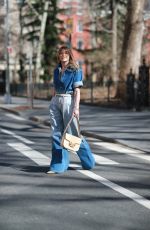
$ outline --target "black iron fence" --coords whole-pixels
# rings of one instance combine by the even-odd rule
[[[126,90],[127,106],[129,109],[134,108],[137,110],[141,110],[144,107],[148,107],[149,105],[150,97],[149,90],[150,92],[149,79],[149,67],[145,65],[145,60],[143,60],[143,64],[139,67],[139,73],[138,78],[135,78],[135,76],[132,72],[132,68],[127,76],[126,86]]]
[[[81,100],[93,103],[98,101],[113,102],[118,84],[122,86],[120,87],[125,89],[125,102],[126,106],[129,110],[133,108],[137,110],[141,110],[143,107],[147,107],[150,106],[150,85],[149,72],[149,68],[150,67],[146,66],[144,59],[142,64],[139,68],[139,73],[137,78],[132,72],[132,68],[130,71],[127,75],[126,80],[126,81],[113,82],[110,77],[104,79],[100,81],[95,81],[93,82],[92,80],[84,81],[84,85],[81,91]],[[50,83],[40,83],[38,84],[34,84],[33,89],[33,94],[32,94],[34,98],[46,99],[50,99],[52,95],[52,84]],[[31,95],[31,87],[27,84],[21,84],[11,83],[11,94],[15,96],[21,96],[30,97]]]
[[[143,80],[143,79],[140,75],[140,79],[136,79],[134,74],[130,72],[127,76],[127,77],[126,81],[122,81],[114,82],[109,80],[104,82],[103,84],[98,82],[91,83],[90,81],[85,81],[84,84],[83,88],[81,90],[81,100],[84,101],[88,102],[93,103],[101,101],[106,102],[112,102],[117,101],[113,98],[115,98],[116,90],[118,84],[120,84],[122,89],[123,87],[125,90],[125,103],[127,108],[130,109],[134,108],[138,110],[139,110],[143,107],[145,107],[149,106],[149,82],[147,78]],[[52,84],[44,84],[40,83],[38,84],[34,84],[33,89],[33,94],[34,98],[45,99],[50,99],[52,95]],[[11,94],[15,96],[28,97],[30,97],[31,93],[29,91],[28,85],[26,84],[11,84]]]
[[[51,98],[52,86],[52,84],[48,83],[37,83],[33,85],[33,92],[34,98],[44,99],[48,99]],[[30,94],[30,89],[28,85],[28,84],[23,83],[17,84],[19,83],[12,83],[11,86],[11,94],[15,96],[21,96],[28,97]]]

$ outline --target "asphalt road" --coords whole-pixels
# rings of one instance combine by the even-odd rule
[[[149,167],[150,161],[148,156],[143,159],[140,151],[116,144],[112,144],[89,138],[88,140],[90,144],[96,160],[96,166],[93,171],[82,170],[79,160],[74,153],[70,153],[70,166],[67,172],[62,174],[48,175],[46,173],[48,169],[51,155],[51,132],[49,128],[40,124],[26,120],[13,114],[2,111],[0,111],[0,211],[0,230],[29,230],[33,229],[40,230],[55,230],[77,230],[75,229],[87,230],[148,230],[150,225],[150,172]]]

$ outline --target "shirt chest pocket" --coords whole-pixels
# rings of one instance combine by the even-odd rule
[[[68,73],[68,71],[66,74],[66,72],[62,75],[61,82],[63,83],[65,87],[66,89],[66,87],[71,89],[73,86],[73,73],[72,72]]]

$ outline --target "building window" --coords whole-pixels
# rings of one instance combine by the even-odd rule
[[[66,42],[67,47],[71,48],[71,33],[70,35]]]
[[[83,41],[82,40],[78,40],[77,45],[77,49],[82,50],[83,48]]]
[[[73,19],[69,18],[66,20],[66,32],[67,34],[71,34],[73,31]]]
[[[82,32],[83,30],[83,25],[81,21],[78,21],[77,28],[77,32]]]
[[[82,60],[78,60],[78,64],[81,69],[82,67],[82,66],[84,63]]]
[[[82,15],[83,11],[81,6],[79,5],[77,8],[77,15]]]

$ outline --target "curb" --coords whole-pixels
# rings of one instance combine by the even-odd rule
[[[83,130],[82,129],[81,134],[88,137],[92,137],[94,138],[103,140],[109,142],[113,143],[117,143],[117,141],[111,138],[106,137],[96,134]],[[45,125],[50,127],[50,122],[46,120],[44,120],[40,118],[37,116],[33,116],[28,118],[30,119],[30,120],[42,123]]]
[[[120,142],[115,139],[108,137],[101,136],[101,135],[90,132],[83,130],[81,130],[81,134],[84,136],[97,139],[97,140],[101,140],[102,141],[111,143],[118,144],[125,147],[137,150],[141,150],[139,151],[145,152],[145,151],[135,147],[132,147],[126,144]],[[42,123],[43,124],[46,126],[49,126],[50,128],[50,122],[47,120],[42,120],[44,119],[37,117],[39,116],[33,116],[28,118],[30,119],[30,120]]]
[[[122,145],[123,146],[137,150],[139,150],[145,152],[145,151],[135,147],[132,147],[126,144],[120,142],[115,139],[108,137],[101,136],[101,135],[90,132],[83,130],[82,129],[81,134],[84,136],[94,138],[98,140],[99,140],[111,143],[118,144]],[[28,117],[28,119],[35,122],[39,122],[44,125],[50,127],[50,122],[48,120],[44,120],[40,117],[36,116],[30,116],[32,117]],[[13,109],[9,108],[0,107],[2,109],[5,111],[7,111],[19,116],[21,116],[19,112]]]
[[[14,114],[20,116],[20,113],[17,111],[13,109],[9,108],[0,107],[0,109],[2,109],[3,110]]]
[[[100,140],[106,142],[117,144],[119,144],[123,146],[130,147],[131,149],[131,147],[125,144],[121,143],[118,141],[112,138],[108,137],[101,136],[101,135],[90,132],[83,130],[81,130],[81,134],[84,136],[94,138],[98,140]],[[37,116],[33,116],[28,118],[31,120],[37,122],[39,122],[45,125],[46,126],[50,127],[50,122],[48,120],[44,120],[41,118]]]
[[[32,116],[28,118],[30,119],[28,120],[31,120],[37,122],[44,123],[44,120],[41,118],[37,116]]]
[[[93,138],[109,142],[114,143],[119,143],[119,142],[112,138],[106,137],[90,132],[83,130],[82,129],[81,134],[88,137],[93,137]],[[44,120],[41,118],[37,116],[31,116],[33,117],[29,117],[30,120],[42,123],[43,124],[50,127],[50,122],[48,120]]]

